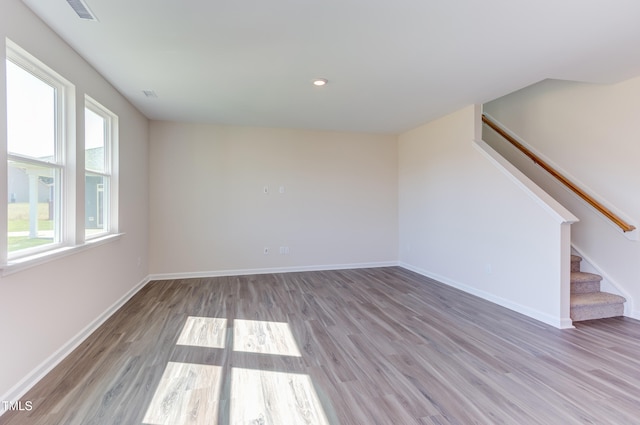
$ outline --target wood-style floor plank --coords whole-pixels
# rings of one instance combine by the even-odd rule
[[[625,317],[578,323],[575,330],[559,330],[395,266],[385,268],[156,281],[148,284],[21,399],[34,403],[31,411],[9,411],[0,418],[0,425],[217,424],[224,425],[345,424],[457,425],[478,424],[640,424],[640,322]]]

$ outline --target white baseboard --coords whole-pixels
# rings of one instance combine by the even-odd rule
[[[495,295],[464,284],[440,275],[419,268],[406,263],[400,262],[399,266],[424,276],[460,290],[514,311],[559,329],[569,329],[574,327],[570,318],[558,318],[500,297]]]
[[[146,277],[136,285],[92,322],[50,356],[14,386],[5,394],[0,397],[0,401],[17,402],[29,390],[76,348],[100,326],[151,280]],[[5,403],[0,403],[0,416],[6,412],[5,407]]]
[[[283,273],[334,270],[369,268],[391,267],[400,265],[397,261],[387,261],[385,262],[359,263],[343,264],[321,265],[303,266],[283,267],[271,268],[223,270],[196,272],[168,273],[149,274],[149,280],[163,280],[178,279],[201,278],[231,276]]]

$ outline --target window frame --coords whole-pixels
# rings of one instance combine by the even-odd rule
[[[35,247],[9,252],[8,247],[8,228],[4,233],[6,239],[4,244],[7,262],[58,249],[67,243],[66,220],[67,207],[64,195],[67,189],[67,174],[69,174],[67,155],[68,126],[67,119],[70,113],[68,99],[74,92],[74,86],[47,66],[15,44],[7,40],[5,63],[5,85],[8,86],[6,67],[8,61],[50,86],[54,89],[54,154],[53,161],[46,161],[24,155],[9,152],[8,141],[5,149],[7,174],[9,169],[9,162],[16,162],[51,169],[55,180],[53,222],[54,226],[53,242]],[[7,98],[5,104],[8,109]],[[6,219],[5,226],[9,226]],[[9,201],[7,196],[7,208]]]
[[[113,204],[115,204],[114,195],[114,165],[115,161],[114,154],[117,145],[118,117],[111,111],[89,96],[85,94],[84,110],[88,109],[97,115],[104,119],[104,171],[99,171],[86,168],[86,157],[83,163],[85,185],[87,176],[97,176],[103,178],[103,213],[104,231],[88,234],[86,224],[86,211],[83,220],[85,224],[83,227],[85,240],[89,240],[102,237],[117,231],[115,226],[117,213],[114,209]],[[86,140],[83,149],[86,155]],[[86,124],[86,113],[83,113]],[[86,193],[86,187],[83,193]],[[86,207],[86,198],[84,201]]]
[[[0,108],[0,140],[0,175],[4,179],[0,187],[0,198],[4,197],[7,203],[4,209],[0,209],[0,275],[5,276],[119,239],[124,235],[119,232],[118,205],[118,157],[119,119],[117,114],[113,113],[83,92],[76,92],[76,87],[45,64],[8,38],[5,38],[4,63],[0,68],[0,98],[0,103],[5,103]],[[59,200],[56,205],[59,234],[58,244],[45,244],[41,248],[15,251],[9,255],[8,236],[8,205],[10,198],[8,191],[8,175],[9,161],[15,159],[8,151],[7,117],[7,61],[11,61],[34,75],[49,84],[53,81],[58,89],[56,93],[57,117],[55,129],[57,142],[55,154],[59,170]],[[87,238],[85,234],[85,157],[84,112],[87,98],[110,116],[109,177],[109,196],[105,201],[108,205],[104,212],[109,218],[109,223],[104,232]],[[19,155],[21,162],[23,157]]]

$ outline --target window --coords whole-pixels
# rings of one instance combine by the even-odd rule
[[[94,244],[117,235],[117,149],[118,117],[93,99],[85,96],[85,106],[77,109],[75,87],[7,38],[6,61],[6,88],[7,124],[6,154],[7,168],[7,210],[6,233],[1,225],[0,235],[5,234],[4,240],[0,237],[0,267],[6,269],[8,265],[17,270],[61,255],[70,249]],[[85,134],[76,132],[76,122],[84,122]]]
[[[85,237],[89,238],[109,232],[111,228],[111,216],[112,156],[114,134],[116,134],[117,117],[92,99],[87,96],[85,106],[85,216]]]
[[[63,209],[61,203],[63,187],[64,159],[64,107],[65,83],[49,70],[30,60],[23,54],[13,49],[8,49],[6,62],[7,106],[7,131],[8,193],[7,251],[10,258],[48,249],[62,242]]]

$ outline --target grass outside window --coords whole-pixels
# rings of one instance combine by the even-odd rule
[[[50,218],[50,205],[47,203],[38,203],[38,237],[34,238],[29,237],[29,203],[8,203],[8,251],[13,252],[25,249],[53,243],[53,219]]]

